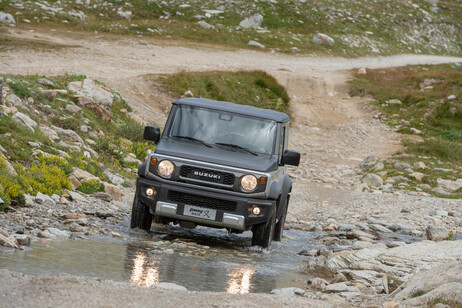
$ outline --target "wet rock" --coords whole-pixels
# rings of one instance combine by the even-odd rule
[[[319,256],[321,257],[314,257],[307,260],[303,269],[306,272],[316,277],[320,277],[326,279],[333,279],[336,273],[336,271],[331,269],[327,265],[327,258],[323,256]]]
[[[44,231],[38,233],[38,237],[42,238],[55,239],[66,239],[70,238],[70,233],[66,231],[61,230],[56,228],[49,228]]]
[[[18,244],[15,238],[11,237],[8,237],[2,234],[0,234],[0,246],[3,246],[9,248],[15,248],[15,249],[19,248]]]
[[[241,21],[239,24],[240,27],[248,29],[249,28],[253,28],[255,29],[261,27],[261,26],[263,22],[263,17],[262,15],[257,13]]]
[[[312,42],[315,44],[320,44],[325,45],[334,46],[335,42],[333,38],[329,37],[329,36],[322,33],[316,33],[318,34],[314,35]]]
[[[14,233],[13,238],[16,239],[17,243],[22,246],[29,246],[31,243],[31,237],[29,235],[21,234],[15,234]]]
[[[285,296],[303,295],[305,292],[305,290],[298,288],[294,287],[290,287],[288,288],[274,289],[269,293],[271,294]]]
[[[20,112],[18,112],[14,114],[12,118],[16,124],[32,132],[34,132],[34,127],[37,127],[37,123],[33,120],[27,115]]]
[[[434,241],[440,241],[445,240],[447,239],[449,234],[449,230],[443,227],[439,227],[431,225],[427,227],[426,232],[427,239]]]
[[[383,179],[379,176],[375,174],[371,173],[368,174],[361,180],[365,183],[370,187],[379,187],[383,185]]]
[[[248,46],[253,47],[255,47],[263,49],[266,47],[262,44],[253,40],[251,40],[248,42]]]
[[[177,284],[164,282],[162,282],[152,286],[154,288],[159,289],[163,289],[168,290],[185,292],[189,290],[188,289],[184,287]]]

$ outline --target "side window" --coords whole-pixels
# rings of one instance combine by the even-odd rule
[[[279,161],[281,160],[283,152],[284,152],[285,148],[285,144],[286,144],[285,140],[286,132],[286,127],[284,126],[282,126],[281,131],[280,141],[279,148]]]

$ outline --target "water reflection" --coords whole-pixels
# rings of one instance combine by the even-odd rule
[[[248,268],[234,268],[230,274],[229,273],[230,278],[228,281],[227,293],[236,294],[246,294],[250,292],[251,280],[255,272],[255,270]]]
[[[132,272],[130,282],[132,284],[149,287],[150,286],[159,283],[159,274],[158,267],[155,267],[157,260],[152,260],[148,263],[146,263],[146,255],[142,252],[138,252],[135,257],[133,264]]]

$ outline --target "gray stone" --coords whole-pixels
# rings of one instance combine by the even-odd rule
[[[398,99],[392,99],[388,101],[388,104],[393,105],[402,105],[402,102]]]
[[[262,44],[253,40],[251,40],[248,42],[248,46],[253,47],[255,47],[263,49],[266,47]]]
[[[443,210],[434,210],[429,213],[430,216],[439,216],[446,217],[448,216],[448,212]]]
[[[16,107],[24,107],[22,100],[14,94],[12,93],[13,94],[9,94],[6,98],[6,102],[7,102],[15,106]]]
[[[376,157],[373,155],[368,155],[359,165],[359,166],[361,169],[365,169],[370,166],[376,161]]]
[[[414,168],[419,169],[426,169],[426,167],[425,163],[421,162],[418,162],[414,163]]]
[[[4,13],[5,12],[0,12],[0,24],[9,25],[15,25],[15,21],[14,17],[10,14]],[[1,92],[0,94],[1,96]]]
[[[87,202],[88,200],[81,194],[76,192],[70,191],[68,192],[73,201],[83,202]]]
[[[54,239],[66,239],[70,238],[70,232],[69,232],[55,228],[48,228],[48,229],[44,231],[39,233],[39,237],[49,238]]]
[[[440,241],[445,240],[447,239],[449,234],[449,230],[443,227],[439,227],[431,225],[427,227],[426,232],[427,239],[434,241]]]
[[[407,163],[400,162],[397,162],[394,164],[394,168],[397,169],[407,169],[412,167]]]
[[[16,234],[12,235],[16,240],[19,245],[24,246],[29,246],[31,243],[31,237],[29,235],[21,234]]]
[[[34,127],[37,127],[37,123],[33,120],[27,115],[20,112],[16,112],[12,117],[15,123],[24,128],[32,132],[34,132]]]
[[[202,21],[197,22],[197,26],[198,25],[205,29],[210,29],[214,28],[213,26],[206,22],[201,20]]]
[[[455,181],[440,179],[439,177],[437,180],[437,187],[442,189],[446,191],[453,192],[457,190],[462,188],[462,179],[459,179]]]
[[[384,233],[392,233],[394,232],[385,227],[378,224],[372,224],[371,223],[370,228],[373,230]]]
[[[243,28],[253,28],[255,29],[261,27],[261,26],[263,22],[263,16],[260,14],[258,13],[246,18],[240,22],[239,26]]]
[[[119,10],[118,9],[117,14],[123,18],[127,19],[131,19],[131,18],[133,15],[134,14],[130,11],[122,11],[120,7]]]
[[[331,293],[335,293],[347,291],[348,287],[345,282],[341,282],[339,283],[331,284],[326,286],[326,288],[324,292]]]
[[[319,33],[315,34],[312,41],[315,44],[320,44],[325,45],[334,46],[335,42],[334,39],[325,34]]]
[[[383,179],[379,176],[375,174],[371,173],[368,174],[361,180],[365,183],[370,187],[379,187],[383,185]]]
[[[6,166],[6,168],[9,174],[12,175],[16,176],[17,174],[17,173],[13,166],[2,153],[0,153],[0,157],[4,159],[4,163]]]
[[[54,201],[50,196],[45,195],[40,192],[39,191],[34,199],[34,201],[40,204],[43,204],[48,206],[52,206],[56,205],[55,199]]]
[[[165,282],[162,282],[151,286],[157,289],[163,289],[168,290],[185,292],[189,290],[188,289],[184,287],[177,284]]]
[[[42,133],[47,137],[53,142],[60,142],[61,140],[61,139],[56,132],[52,129],[46,126],[42,125],[39,126],[39,127]]]
[[[93,80],[89,79],[85,79],[84,81],[78,82],[72,82],[68,84],[68,89],[88,98],[90,98],[100,105],[108,107],[112,105],[114,98],[113,94],[94,82]]]
[[[287,287],[289,288],[274,289],[269,293],[272,294],[284,296],[286,296],[303,295],[305,292],[305,290],[295,287]]]
[[[112,201],[112,197],[108,194],[101,192],[97,192],[92,194],[91,193],[91,197],[95,198],[108,202]]]
[[[75,105],[69,104],[70,105],[66,105],[65,110],[70,112],[73,113],[82,113],[82,112],[81,108]]]
[[[18,248],[18,244],[15,238],[6,236],[1,233],[0,234],[0,246],[3,246],[9,248],[13,248],[17,249]]]
[[[36,80],[36,82],[43,85],[50,86],[54,87],[55,86],[53,82],[45,78],[40,78]]]
[[[66,139],[76,143],[84,144],[84,142],[82,138],[74,131],[70,129],[64,129],[59,127],[53,126],[52,128],[60,135]]]
[[[112,173],[109,169],[105,169],[103,173],[110,181],[111,182],[116,185],[120,185],[124,183],[124,179],[121,177]]]

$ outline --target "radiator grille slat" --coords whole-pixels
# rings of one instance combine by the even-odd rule
[[[180,203],[198,206],[212,209],[221,210],[229,212],[236,212],[237,203],[233,201],[224,200],[208,197],[174,191],[169,191],[168,197],[170,201],[176,203]]]
[[[180,177],[204,181],[208,182],[221,184],[228,185],[233,185],[235,178],[234,174],[201,168],[186,165],[182,165],[180,171]]]

